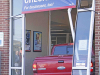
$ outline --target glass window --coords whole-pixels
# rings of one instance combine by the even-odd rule
[[[69,38],[69,43],[73,43],[72,35],[70,35]]]
[[[51,37],[51,40],[56,40],[56,37]]]
[[[22,70],[18,69],[13,69],[15,70],[11,70],[11,75],[22,75]]]
[[[67,54],[69,55],[73,55],[73,46],[69,46],[71,47],[67,47]]]
[[[57,37],[57,44],[61,44],[66,43],[66,37]]]
[[[56,45],[56,41],[52,41],[51,45],[53,46]]]
[[[54,54],[55,55],[63,55],[67,54],[66,47],[67,46],[57,46],[59,47],[55,47]]]
[[[12,5],[13,9],[13,16],[17,15],[22,13],[22,0],[13,0],[13,7]]]
[[[14,67],[21,67],[22,63],[21,65],[22,61],[22,19],[20,18],[21,19],[17,19],[13,18],[13,47],[12,45],[13,49],[12,47],[12,53],[11,58],[12,62],[11,66]]]
[[[79,12],[78,15],[77,23],[76,34],[75,45],[74,43],[75,47],[74,45],[75,49],[74,47],[75,51],[74,60],[74,67],[78,66],[75,64],[78,62],[83,62],[86,64],[83,66],[87,67],[87,62],[88,50],[89,36],[90,27],[91,13],[92,12],[88,11],[86,12]]]
[[[91,8],[92,6],[92,0],[79,0],[80,2],[79,8],[82,8],[80,9],[85,8]]]
[[[72,74],[73,73],[72,75],[87,75],[87,70],[73,70]]]

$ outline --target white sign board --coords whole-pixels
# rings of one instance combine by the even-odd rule
[[[85,61],[79,60],[76,62],[76,67],[85,67]]]
[[[4,38],[4,33],[2,32],[0,32],[0,46],[3,46]]]
[[[87,50],[87,40],[79,40],[79,50]]]

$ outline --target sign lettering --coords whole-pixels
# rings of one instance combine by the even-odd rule
[[[76,0],[23,0],[23,4],[22,11],[23,14],[28,13],[38,12],[45,11],[55,10],[62,9],[71,8],[75,8],[76,6]]]

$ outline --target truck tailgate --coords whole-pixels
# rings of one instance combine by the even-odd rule
[[[57,75],[61,74],[59,75],[70,75],[72,70],[72,56],[66,56],[62,57],[58,57],[54,58],[56,57],[52,57],[49,59],[50,58],[43,60],[41,60],[37,62],[37,73],[49,73],[50,74],[51,73],[55,75],[57,74]],[[51,58],[52,58],[52,59],[51,60]]]

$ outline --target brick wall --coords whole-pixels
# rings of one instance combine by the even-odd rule
[[[95,75],[99,75],[99,58],[100,44],[100,14],[98,15],[99,14],[95,14]],[[95,4],[96,8],[96,12],[100,13],[100,0],[96,0],[96,6]]]
[[[9,18],[9,1],[11,0],[0,0],[0,32],[4,32],[4,46],[2,47],[0,47],[1,55],[1,74],[0,75],[9,75],[9,20],[5,20],[5,19]]]

